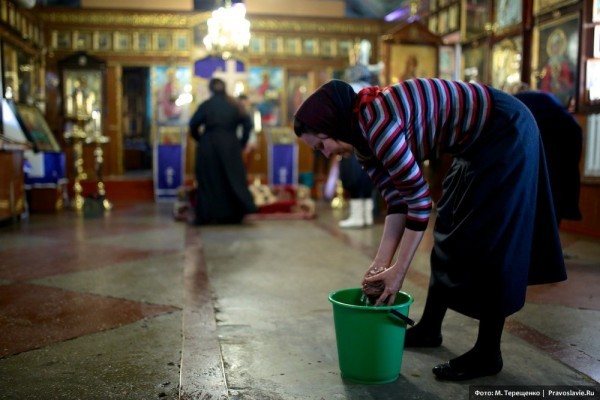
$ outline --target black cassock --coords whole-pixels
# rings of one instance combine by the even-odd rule
[[[199,106],[189,122],[190,135],[196,140],[196,153],[195,172],[198,192],[197,198],[195,224],[239,223],[247,213],[255,213],[257,210],[248,187],[247,176],[242,157],[242,150],[248,140],[252,125],[252,120],[232,98],[221,94],[215,94]],[[241,140],[237,135],[237,129],[240,124],[243,128],[243,134]]]

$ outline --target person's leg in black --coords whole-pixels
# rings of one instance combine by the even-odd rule
[[[480,319],[478,336],[475,346],[470,350],[464,354],[443,364],[438,365],[432,369],[438,379],[457,381],[477,378],[483,376],[494,375],[498,373],[502,370],[503,364],[501,353],[501,338],[504,326],[505,318],[499,314],[484,316]]]
[[[407,330],[405,338],[405,347],[437,347],[441,345],[442,341],[441,326],[448,307],[444,303],[440,290],[430,287],[427,296],[426,302],[422,316],[418,324]]]

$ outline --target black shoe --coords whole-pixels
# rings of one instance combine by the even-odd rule
[[[406,331],[404,348],[415,347],[427,347],[432,348],[441,346],[443,339],[441,333],[434,334],[428,333],[417,325],[417,326],[411,328]]]
[[[485,361],[477,359],[473,357],[461,357],[436,366],[432,370],[438,379],[452,381],[460,381],[498,374],[503,369],[503,362],[501,354],[498,354],[497,356]]]

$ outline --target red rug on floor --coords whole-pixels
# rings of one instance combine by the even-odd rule
[[[316,213],[312,210],[306,207],[302,207],[296,200],[286,200],[264,205],[258,207],[259,212],[255,214],[250,214],[245,217],[246,220],[287,220],[310,219],[316,218]]]
[[[264,220],[288,220],[311,219],[316,218],[316,208],[314,202],[310,197],[310,193],[308,188],[298,188],[290,186],[282,186],[270,188],[268,186],[259,184],[252,184],[250,188],[258,209],[258,213],[250,214],[244,218],[249,221]],[[174,218],[178,221],[189,221],[193,218],[191,215],[195,206],[196,196],[196,189],[190,187],[186,187],[181,189],[177,200],[174,205]]]

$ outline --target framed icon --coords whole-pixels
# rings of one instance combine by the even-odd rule
[[[156,44],[155,48],[160,51],[169,51],[171,48],[171,38],[170,34],[161,32],[156,34]]]
[[[132,37],[130,33],[128,32],[117,32],[115,33],[115,37],[114,44],[115,50],[123,51],[127,51],[132,49]]]
[[[534,75],[531,80],[532,86],[536,89],[554,94],[561,103],[568,109],[573,112],[576,108],[579,59],[579,40],[580,18],[578,12],[559,19],[548,21],[534,28],[532,71]]]
[[[523,2],[521,1],[499,0],[495,0],[495,19],[496,26],[498,30],[502,30],[515,25],[520,24],[522,20],[522,16]]]
[[[134,49],[140,51],[147,51],[152,50],[152,34],[149,32],[138,32],[134,33]]]
[[[478,43],[463,49],[462,58],[462,79],[468,82],[487,82],[488,58],[489,53],[487,44]]]
[[[72,39],[72,31],[58,31],[53,33],[53,39],[52,41],[54,49],[63,50],[71,49]]]
[[[174,34],[174,47],[176,51],[185,51],[189,50],[190,46],[190,37],[187,31],[179,31]]]
[[[77,50],[89,51],[92,47],[92,32],[80,31],[74,32],[74,49]]]
[[[517,83],[521,81],[521,72],[523,48],[523,41],[521,36],[515,36],[517,37],[507,38],[495,44],[492,48],[492,57],[491,80],[492,86],[502,89],[509,84]]]

